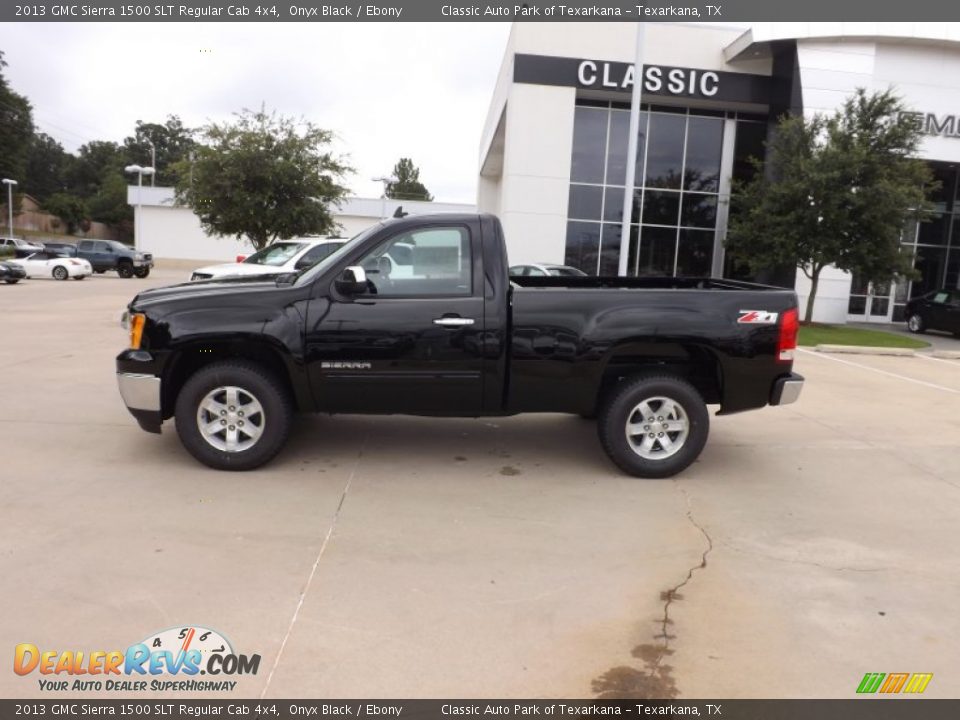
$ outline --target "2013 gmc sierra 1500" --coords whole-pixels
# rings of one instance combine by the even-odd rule
[[[798,327],[797,298],[792,290],[710,278],[510,277],[500,221],[487,214],[439,214],[392,219],[370,228],[309,269],[277,278],[248,277],[195,282],[140,292],[127,308],[130,346],[117,357],[118,382],[124,402],[144,430],[159,433],[163,420],[173,417],[183,446],[201,462],[218,469],[245,470],[265,464],[283,448],[295,412],[483,416],[552,411],[597,417],[601,445],[624,472],[643,477],[670,477],[697,459],[708,437],[708,404],[719,404],[720,415],[795,401],[804,379],[791,371]]]

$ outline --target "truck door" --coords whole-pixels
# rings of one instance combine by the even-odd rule
[[[433,225],[402,229],[351,265],[365,268],[368,290],[345,297],[334,288],[324,289],[309,303],[305,337],[309,375],[317,406],[324,411],[390,413],[457,414],[481,410],[482,390],[484,304],[480,266],[480,241],[465,224]]]

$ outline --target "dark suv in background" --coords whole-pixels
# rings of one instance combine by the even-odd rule
[[[108,271],[116,271],[121,278],[128,278],[135,276],[139,278],[147,277],[153,265],[152,254],[137,251],[119,242],[108,240],[81,240],[77,246],[78,257],[89,261],[95,273],[102,273]]]
[[[936,330],[953,333],[960,338],[960,289],[948,289],[944,288],[914,299],[908,302],[906,306],[907,327],[911,332],[920,333],[930,330]]]

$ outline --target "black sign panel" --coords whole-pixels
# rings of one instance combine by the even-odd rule
[[[645,65],[643,69],[643,95],[714,101],[721,103],[738,103],[769,104],[773,79],[767,76],[690,68],[655,65]],[[629,63],[524,54],[516,54],[514,62],[514,82],[519,83],[572,87],[620,92],[629,95],[632,91],[635,73],[633,64]]]

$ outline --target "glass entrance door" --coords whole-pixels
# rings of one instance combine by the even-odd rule
[[[889,282],[883,283],[863,282],[854,274],[848,306],[848,321],[886,323],[892,322],[893,311],[896,283]]]

